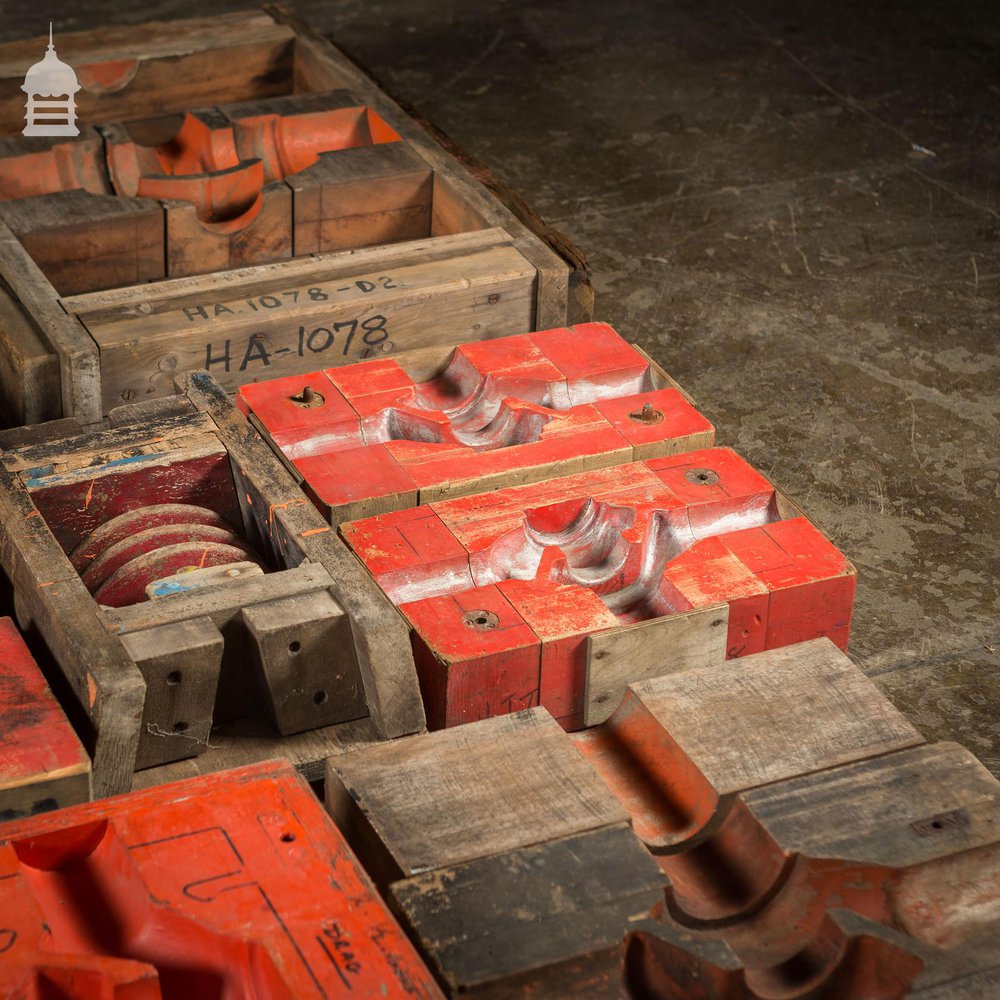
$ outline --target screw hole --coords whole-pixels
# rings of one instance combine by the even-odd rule
[[[285,843],[290,843],[295,841],[296,837],[294,833],[289,832],[281,833],[280,840]]]
[[[465,613],[463,617],[463,623],[469,628],[477,630],[487,630],[496,628],[499,623],[499,618],[495,613],[485,610],[474,610]]]
[[[167,686],[174,686],[181,683],[182,677],[181,671],[175,670],[168,673],[166,680]]]
[[[313,698],[315,704],[322,705],[328,701],[328,695],[326,691],[322,690],[317,690]]]
[[[174,733],[183,733],[187,731],[190,725],[185,721],[179,721],[174,724],[173,729]]]
[[[293,655],[299,653],[301,649],[301,642],[297,640],[294,640],[288,644],[288,652]]]

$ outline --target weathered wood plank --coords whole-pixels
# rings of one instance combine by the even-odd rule
[[[626,815],[556,722],[542,709],[529,710],[331,757],[327,765],[327,806],[363,856],[369,855],[376,880],[387,881],[623,822]]]
[[[668,673],[721,664],[725,661],[729,613],[728,604],[718,604],[709,607],[617,627],[587,637],[584,721],[589,726],[603,722],[613,713],[629,684]]]

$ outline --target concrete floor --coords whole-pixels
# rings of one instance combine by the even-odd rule
[[[1000,189],[994,181],[1000,159],[1000,8],[968,0],[936,3],[671,2],[386,2],[302,0],[296,8],[493,170],[589,253],[598,295],[598,315],[647,348],[693,395],[718,428],[718,442],[733,445],[801,502],[856,564],[860,577],[851,653],[930,738],[962,740],[1000,775],[1000,635],[998,589],[1000,318]],[[52,15],[57,30],[237,9],[246,3],[154,1],[140,12],[103,0],[41,9],[26,0],[4,0],[3,37],[41,33]]]

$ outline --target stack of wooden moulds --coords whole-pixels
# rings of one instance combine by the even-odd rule
[[[125,35],[70,36],[59,43],[93,100],[80,140],[38,148],[13,137],[0,146],[0,384],[10,430],[0,432],[0,703],[4,751],[0,773],[0,984],[9,996],[136,997],[478,996],[712,998],[973,998],[1000,992],[1000,784],[960,745],[928,744],[845,655],[856,578],[849,562],[792,501],[730,449],[715,447],[713,427],[658,365],[590,316],[589,285],[573,250],[479,172],[479,180],[330,45],[279,11],[145,27],[140,58]],[[0,52],[0,114],[7,134],[20,129],[19,74],[38,54],[24,42]],[[239,162],[214,159],[230,138]]]

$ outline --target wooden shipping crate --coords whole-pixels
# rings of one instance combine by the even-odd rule
[[[952,743],[929,745],[857,667],[826,638],[718,666],[671,673],[633,685],[609,720],[583,733],[567,734],[540,708],[340,754],[327,761],[327,804],[449,995],[506,996],[517,986],[547,995],[760,1000],[773,997],[860,1000],[913,996],[964,998],[997,981],[1000,937],[1000,784],[970,753]],[[661,872],[664,896],[634,846],[638,839]]]
[[[259,11],[58,35],[59,55],[73,66],[84,88],[77,97],[81,136],[65,140],[22,137],[25,71],[45,50],[38,38],[0,46],[0,420],[15,425],[68,416],[93,425],[118,405],[170,395],[174,373],[204,367],[230,391],[247,382],[423,347],[498,336],[590,319],[593,301],[585,264],[576,250],[496,182],[398,105],[330,43],[278,7]]]
[[[73,694],[74,708],[91,734],[94,791],[99,796],[127,790],[139,768],[147,785],[282,754],[310,773],[337,746],[418,731],[425,724],[406,626],[399,614],[209,375],[194,372],[180,395],[151,404],[136,404],[112,414],[113,429],[66,435],[64,422],[3,434],[22,445],[0,451],[0,563],[22,626],[37,629]]]
[[[289,469],[332,524],[506,486],[534,482],[570,473],[712,446],[715,429],[664,370],[605,323],[588,324],[404,354],[397,357],[244,386],[237,393],[237,405],[284,458]]]
[[[664,648],[674,670],[703,665],[825,635],[846,649],[856,580],[854,567],[796,505],[730,449],[713,448],[591,470],[562,478],[442,501],[344,524],[340,531],[411,625],[416,660],[429,727],[435,729],[541,704],[571,730],[605,720],[629,683],[662,672]]]
[[[283,761],[258,765],[0,825],[0,900],[4,914],[3,947],[0,951],[0,993],[7,997],[142,998],[187,996],[305,1000],[345,996],[441,998],[434,980],[306,783]]]

